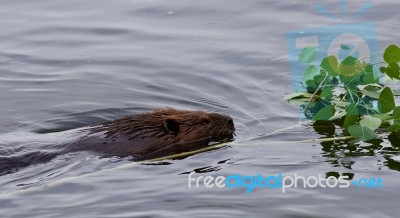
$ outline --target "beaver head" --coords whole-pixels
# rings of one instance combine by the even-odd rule
[[[112,142],[111,144],[119,144],[119,148],[123,144],[124,149],[129,151],[133,156],[154,157],[163,156],[179,152],[186,151],[208,145],[211,142],[220,142],[232,139],[235,131],[233,120],[230,116],[215,113],[211,113],[200,111],[177,110],[172,108],[166,108],[151,112],[129,116],[116,120],[97,125],[92,128],[92,131],[99,132],[104,132],[105,138]],[[116,145],[113,149],[118,149]]]

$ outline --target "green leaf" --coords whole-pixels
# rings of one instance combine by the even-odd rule
[[[389,65],[386,70],[386,74],[392,79],[400,79],[400,68],[398,64],[396,63],[393,63],[389,64]]]
[[[356,123],[358,119],[359,113],[357,107],[355,103],[351,103],[347,108],[346,112],[347,112],[344,123],[343,127],[346,128],[347,128],[352,125]]]
[[[299,62],[306,63],[311,63],[315,60],[316,56],[316,51],[314,47],[305,47],[302,51],[299,57]]]
[[[378,101],[378,108],[381,113],[387,113],[393,110],[395,106],[394,96],[392,91],[389,87],[385,87],[380,94]]]
[[[388,128],[388,132],[400,132],[400,125],[399,124],[395,124],[393,125]]]
[[[343,108],[348,106],[349,104],[350,106],[350,103],[346,101],[335,100],[333,101],[332,102],[332,103],[339,107],[343,107]]]
[[[354,115],[347,115],[346,114],[344,123],[343,127],[346,128],[350,127],[349,126],[353,125],[357,122],[358,118],[358,116]]]
[[[339,107],[335,107],[335,114],[328,120],[333,120],[340,119],[346,115],[346,110],[343,110],[345,109]]]
[[[394,45],[391,45],[387,47],[384,53],[384,59],[388,64],[395,63],[399,62],[400,60],[400,48],[398,46]]]
[[[353,125],[348,128],[348,133],[349,131],[350,135],[357,139],[359,139],[363,141],[369,141],[373,139],[377,138],[377,137],[376,133],[367,127],[366,126],[354,125]]]
[[[350,47],[349,46],[345,44],[341,44],[340,47],[344,50],[350,50]]]
[[[334,77],[338,75],[339,69],[339,64],[337,58],[334,56],[329,56],[325,58],[324,58],[321,64],[322,69],[323,69],[328,72],[329,75]]]
[[[380,93],[383,88],[383,87],[378,84],[369,84],[367,85],[358,85],[357,87],[362,93],[363,94],[372,98],[379,99]]]
[[[394,124],[398,125],[396,124],[400,125],[400,106],[399,106],[395,108],[394,107],[393,113],[392,117],[393,115]]]
[[[314,92],[318,87],[318,86],[313,80],[309,80],[305,82],[305,86],[307,89],[307,91],[312,92]]]
[[[379,128],[382,123],[382,120],[378,118],[370,116],[365,116],[364,119],[361,120],[360,123],[361,126],[367,127],[373,131]]]
[[[387,121],[392,119],[392,116],[388,114],[375,114],[371,116],[381,119],[383,121]]]
[[[288,100],[288,102],[290,105],[301,106],[307,105],[309,101],[309,99],[303,98],[299,98],[295,99],[292,99]],[[313,104],[314,103],[310,103],[310,106],[309,107],[311,108]]]
[[[333,118],[334,113],[334,109],[332,105],[328,105],[323,108],[314,116],[313,120],[329,120],[332,116]]]
[[[359,114],[357,107],[358,106],[354,103],[351,103],[348,107],[346,111],[347,111],[347,115],[354,115],[358,116]]]
[[[318,74],[318,75],[314,77],[314,81],[318,84],[321,84],[325,78],[326,77],[326,73],[324,72],[325,73]]]
[[[326,87],[328,88],[324,88],[320,95],[320,97],[324,99],[324,100],[328,100],[332,99],[333,95],[332,92],[332,88],[330,87]]]
[[[314,80],[314,77],[318,75],[320,72],[320,71],[317,66],[312,65],[310,66],[305,70],[304,74],[303,81],[306,82],[310,80]]]
[[[339,74],[345,76],[350,77],[355,75],[359,73],[360,72],[356,70],[358,69],[357,65],[359,65],[358,59],[354,57],[350,56],[348,56],[340,63],[339,68]]]
[[[369,84],[365,85],[358,85],[357,88],[362,91],[362,90],[375,91],[380,91],[384,88],[381,85],[377,84]]]
[[[341,82],[346,86],[350,86],[351,84],[358,85],[359,83],[361,74],[356,74],[358,75],[350,76],[340,75],[339,77]]]
[[[303,92],[299,92],[297,93],[293,93],[284,95],[283,98],[284,100],[288,100],[300,98],[306,98],[310,99],[313,95],[313,94]]]
[[[370,64],[368,64],[364,69],[365,73],[363,77],[363,80],[364,84],[374,84],[379,82],[379,77],[374,75],[374,69],[372,65]]]

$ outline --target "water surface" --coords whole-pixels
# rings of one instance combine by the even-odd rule
[[[348,16],[335,20],[322,16],[315,11],[316,3],[321,3],[335,14],[340,14],[340,0],[318,1],[201,1],[181,0],[159,1],[122,1],[114,2],[105,0],[69,1],[45,1],[3,1],[0,13],[0,133],[5,134],[21,132],[40,133],[56,132],[85,126],[166,106],[184,109],[196,109],[229,114],[234,118],[237,131],[237,140],[222,148],[177,160],[168,160],[160,164],[132,164],[129,160],[121,158],[104,158],[84,153],[63,155],[46,164],[28,167],[16,173],[0,177],[0,193],[7,197],[0,200],[0,214],[5,217],[398,217],[398,210],[400,158],[398,147],[394,147],[386,140],[377,140],[370,143],[318,142],[299,143],[294,141],[333,136],[341,132],[315,129],[311,123],[305,123],[289,130],[277,131],[298,124],[298,108],[290,105],[281,98],[284,93],[291,92],[291,81],[285,35],[288,31],[326,26],[349,22],[376,21],[380,50],[398,39],[399,2],[395,1],[372,1],[375,7],[359,18]],[[384,179],[384,189],[293,189],[284,194],[277,190],[258,189],[248,194],[242,189],[208,189],[204,187],[193,189],[187,188],[187,174],[193,171],[202,176],[276,174],[324,175],[346,174],[356,177],[379,177]],[[354,12],[367,1],[349,2],[348,13]],[[66,178],[65,182],[53,183]],[[31,190],[21,194],[20,190]]]

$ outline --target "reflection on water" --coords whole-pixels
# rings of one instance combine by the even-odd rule
[[[5,141],[4,134],[20,132],[42,134],[57,132],[95,124],[130,114],[140,113],[166,106],[192,110],[196,109],[228,114],[234,118],[237,136],[235,141],[224,147],[176,159],[138,165],[127,158],[101,157],[83,152],[63,155],[47,163],[31,166],[12,174],[0,177],[0,197],[9,192],[8,198],[0,198],[0,213],[7,217],[242,217],[310,217],[393,217],[397,216],[398,178],[400,167],[399,139],[394,136],[368,143],[351,141],[316,142],[309,139],[328,138],[344,135],[334,123],[308,123],[299,125],[298,109],[280,98],[291,90],[285,33],[297,29],[332,25],[343,20],[333,21],[314,12],[314,5],[320,2],[270,1],[125,1],[113,2],[104,0],[88,1],[45,1],[33,3],[28,1],[5,1],[0,9],[1,27],[0,44],[0,144]],[[297,189],[285,194],[272,190],[258,190],[246,195],[242,190],[187,189],[187,176],[189,172],[205,175],[287,174],[339,176],[362,177],[381,177],[385,182],[382,190],[336,189]],[[360,18],[378,22],[381,47],[395,42],[398,23],[395,1],[376,1],[374,10]],[[332,0],[323,3],[326,8],[334,9],[339,1]],[[356,4],[349,3],[349,11]],[[20,190],[32,190],[25,193]]]
[[[327,158],[327,161],[331,162],[333,166],[337,166],[344,167],[348,169],[353,169],[353,165],[365,161],[360,157],[374,157],[367,159],[369,166],[377,170],[381,170],[383,166],[385,166],[393,170],[397,170],[394,163],[400,164],[399,163],[391,159],[391,155],[395,155],[400,153],[400,148],[396,146],[397,140],[397,135],[392,134],[389,138],[390,138],[389,142],[381,139],[376,139],[372,140],[367,143],[360,142],[356,140],[342,141],[335,141],[321,142],[322,155]],[[331,138],[340,137],[340,132],[338,135],[334,123],[326,121],[315,121],[313,125],[314,130],[321,135],[327,138]],[[396,140],[392,138],[396,136]],[[385,158],[388,161],[384,161]]]

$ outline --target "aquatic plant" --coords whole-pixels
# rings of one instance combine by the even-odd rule
[[[306,91],[302,92],[293,93],[283,96],[289,103],[300,106],[306,118],[318,121],[322,120],[332,122],[344,129],[344,134],[349,135],[358,140],[369,141],[378,138],[382,134],[390,134],[390,138],[400,138],[400,106],[395,104],[395,98],[400,95],[400,91],[393,90],[391,86],[400,80],[400,48],[395,45],[390,45],[385,50],[382,57],[378,63],[367,63],[365,57],[360,59],[352,56],[348,56],[341,60],[334,56],[329,56],[324,58],[319,65],[314,65],[316,54],[316,50],[310,46],[303,49],[299,57],[299,62],[309,65],[305,71],[303,77],[302,85]],[[341,45],[341,49],[346,50],[350,49],[349,46]],[[377,64],[382,65],[380,68],[376,67]]]

